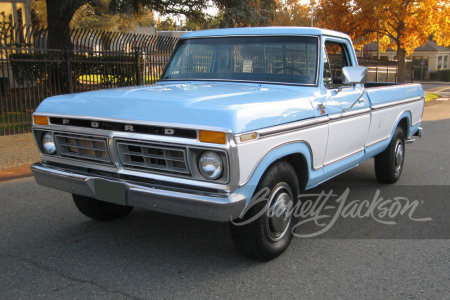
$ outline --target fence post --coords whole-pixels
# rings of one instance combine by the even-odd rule
[[[140,59],[139,54],[140,56],[139,50],[137,47],[135,51],[136,61],[136,77],[137,81],[136,83],[137,85],[141,85],[141,81],[140,66]]]
[[[66,46],[65,51],[66,66],[67,74],[66,78],[67,82],[67,92],[70,93],[68,94],[73,93],[72,74],[71,64],[70,57],[70,48]]]

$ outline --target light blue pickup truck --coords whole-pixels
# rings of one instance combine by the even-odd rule
[[[268,27],[211,30],[185,33],[179,42],[159,82],[152,86],[130,87],[51,97],[43,101],[33,115],[33,130],[42,161],[31,166],[36,180],[40,184],[71,193],[78,209],[87,216],[96,220],[106,221],[127,215],[134,206],[165,213],[230,223],[233,242],[242,254],[258,260],[268,260],[277,256],[287,248],[293,236],[292,229],[298,221],[291,208],[298,204],[299,194],[374,157],[376,178],[382,183],[395,183],[403,170],[406,143],[422,135],[421,120],[424,104],[424,92],[419,84],[397,85],[366,83],[367,68],[359,67],[350,37],[342,33],[314,28]]]

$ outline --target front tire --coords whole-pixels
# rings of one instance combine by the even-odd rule
[[[129,214],[134,207],[120,205],[106,202],[102,201],[92,198],[74,194],[72,196],[75,204],[81,213],[88,217],[98,221],[111,221],[118,218],[123,217]]]
[[[283,253],[290,243],[293,236],[292,232],[292,228],[295,224],[296,220],[292,214],[292,208],[295,204],[300,191],[299,181],[294,168],[288,162],[282,161],[275,164],[265,173],[256,190],[254,195],[261,195],[261,191],[266,191],[265,197],[266,201],[259,202],[248,210],[243,219],[236,220],[231,225],[231,234],[233,242],[238,251],[243,255],[250,258],[263,261],[267,261],[274,258]]]
[[[399,179],[402,172],[405,156],[405,135],[403,130],[401,127],[397,127],[395,131],[392,139],[387,149],[383,152],[375,156],[375,172],[377,180],[382,183],[386,183],[390,184],[394,183]]]

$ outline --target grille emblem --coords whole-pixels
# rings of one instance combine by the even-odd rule
[[[168,129],[166,128],[164,132],[166,135],[173,135],[175,133],[174,129]]]
[[[133,125],[125,125],[124,128],[125,131],[129,131],[133,132],[134,130],[134,129]]]
[[[92,123],[91,121],[91,126],[95,128],[99,128],[99,122],[97,122],[93,121]]]

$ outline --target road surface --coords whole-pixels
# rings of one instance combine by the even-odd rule
[[[295,238],[286,252],[278,258],[266,263],[249,260],[239,255],[232,245],[227,224],[209,222],[154,213],[136,208],[128,217],[108,223],[96,222],[86,218],[77,211],[68,194],[38,186],[31,177],[0,183],[0,299],[171,299],[180,298],[203,299],[207,298],[262,299],[268,298],[291,299],[296,298],[313,299],[359,299],[364,298],[393,299],[448,299],[450,292],[450,243],[447,234],[449,227],[434,220],[434,229],[443,230],[440,237],[433,228],[429,233],[428,239],[408,239],[378,238],[366,227],[360,228],[351,220],[336,223],[335,228],[341,232],[333,236],[310,239]],[[425,137],[408,146],[406,163],[402,177],[396,186],[403,193],[417,189],[426,193],[426,200],[442,199],[441,188],[448,189],[450,164],[450,105],[447,101],[428,105],[424,119]],[[354,190],[363,185],[373,190],[387,191],[388,186],[378,185],[374,178],[373,161],[369,161],[334,179],[329,186],[349,186]],[[366,237],[356,238],[350,233],[353,229],[366,231]],[[440,212],[449,220],[449,209],[445,206]],[[349,237],[339,239],[339,234]]]

